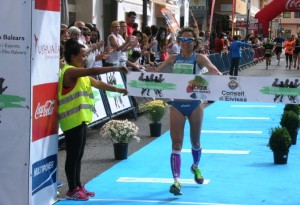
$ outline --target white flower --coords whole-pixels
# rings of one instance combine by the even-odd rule
[[[141,139],[137,136],[139,129],[134,123],[127,120],[111,120],[105,124],[100,130],[100,135],[111,140],[114,143],[128,143],[132,141],[134,138],[138,143],[140,140]]]

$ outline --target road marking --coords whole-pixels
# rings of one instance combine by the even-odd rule
[[[170,183],[170,184],[174,183],[174,179],[172,178],[145,178],[127,177],[121,177],[116,180],[118,182],[141,183]],[[195,179],[180,179],[180,183],[183,184],[196,184],[194,180]],[[208,184],[210,181],[211,180],[205,179],[203,184]]]
[[[202,130],[201,133],[211,133],[226,134],[262,134],[262,131],[254,131],[242,130],[238,131],[230,130]]]
[[[250,153],[250,151],[246,150],[204,150],[203,148],[202,153],[215,154],[225,154],[240,155],[245,155]],[[191,149],[182,149],[181,152],[185,152],[190,153],[191,151]]]
[[[138,200],[132,199],[100,199],[90,198],[89,201],[94,202],[118,202],[122,203],[129,202],[149,203],[166,204],[179,204],[196,205],[243,205],[241,204],[233,204],[217,203],[199,202],[192,202],[176,201],[172,198],[169,200],[142,200],[136,199]],[[68,199],[59,199],[62,201],[66,201]]]
[[[276,108],[276,106],[274,105],[231,105],[231,107],[236,107],[251,108]]]
[[[218,116],[217,119],[223,119],[228,120],[226,119],[231,120],[270,120],[270,118],[268,117],[226,117]]]

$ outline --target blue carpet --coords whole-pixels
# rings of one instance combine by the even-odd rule
[[[85,202],[62,200],[56,204],[61,205],[70,205],[81,204],[94,205],[98,204],[113,205],[126,204],[130,205],[153,204],[179,204],[202,205],[234,205],[241,204],[256,205],[260,204],[267,205],[300,205],[300,181],[299,172],[300,166],[298,161],[300,153],[299,145],[292,145],[290,151],[287,165],[274,165],[272,152],[267,145],[269,138],[269,129],[278,126],[284,105],[267,103],[251,103],[217,102],[205,109],[205,113],[201,140],[203,152],[200,164],[202,172],[205,178],[205,184],[199,185],[193,183],[193,176],[189,170],[192,163],[192,157],[190,151],[189,126],[186,122],[184,143],[182,153],[182,165],[181,172],[183,196],[174,196],[169,193],[169,188],[172,183],[172,178],[169,161],[171,149],[170,132],[165,133],[143,148],[92,180],[86,186],[88,190],[96,191],[96,196]]]

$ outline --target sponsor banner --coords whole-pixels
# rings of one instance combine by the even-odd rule
[[[54,134],[57,134],[58,126],[58,101],[57,97],[58,83],[54,82],[55,83],[50,83],[33,86],[33,90],[32,115],[33,116],[32,121],[32,142]]]
[[[92,90],[93,92],[95,105],[94,107],[95,109],[93,115],[93,122],[100,120],[108,116],[107,112],[104,105],[102,97],[99,90],[93,87],[92,86]]]
[[[59,70],[60,38],[59,32],[60,28],[60,0],[35,0],[32,6],[32,31],[30,40],[32,49],[31,64],[31,86],[32,88],[31,105],[32,122],[30,151],[30,171],[29,186],[31,193],[29,191],[29,197],[31,197],[31,205],[48,204],[52,204],[56,202],[57,198],[56,186],[57,164],[56,160],[58,147],[58,138],[57,134],[58,130],[57,113],[57,91]],[[37,172],[40,166],[43,171],[41,173]]]
[[[31,43],[32,41],[32,66],[33,70],[32,74],[32,85],[42,84],[49,83],[58,81],[59,71],[58,64],[59,66],[60,46],[60,35],[56,32],[60,30],[60,22],[56,21],[60,18],[60,13],[56,12],[43,11],[39,11],[35,10],[34,14],[33,12],[34,17],[32,21],[32,26],[33,24]]]
[[[230,101],[245,102],[270,102],[290,104],[299,104],[300,88],[296,88],[300,85],[300,78],[291,78],[285,77],[281,78],[269,77],[227,76],[203,75],[202,76],[196,75],[165,73],[142,73],[130,72],[127,76],[127,88],[130,96],[137,96],[157,98],[164,98],[194,100]],[[154,80],[145,80],[147,76],[153,79]]]
[[[290,0],[286,1],[285,7],[286,11],[295,11],[299,12],[300,10],[300,0]]]
[[[121,111],[131,107],[131,104],[128,96],[115,92],[105,91],[108,101],[110,109],[112,114],[114,114]],[[115,86],[119,88],[125,88],[125,85],[122,77],[120,73],[121,72],[111,72],[104,74],[100,75],[100,80],[111,85]]]
[[[1,1],[0,12],[0,18],[2,29],[0,29],[0,120],[1,141],[0,152],[0,157],[1,167],[0,172],[1,182],[0,205],[12,204],[16,205],[23,204],[28,204],[29,200],[29,190],[28,185],[30,158],[29,150],[30,132],[30,58],[31,43],[30,41],[31,9],[31,1],[25,1],[11,0],[9,1]],[[18,190],[17,193],[10,190]]]
[[[49,186],[55,182],[56,182],[57,172],[57,154],[54,154],[32,164],[32,171],[33,169],[32,178],[32,195],[36,194],[39,191],[48,186]]]

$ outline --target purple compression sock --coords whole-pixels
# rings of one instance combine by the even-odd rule
[[[170,162],[171,160],[171,168],[173,176],[173,178],[177,181],[179,180],[180,176],[181,160],[181,158],[180,151],[175,151],[175,152],[174,154],[174,150],[171,155]]]
[[[191,151],[192,151],[193,161],[195,166],[198,166],[200,161],[202,150],[202,148],[196,149],[192,148]]]

